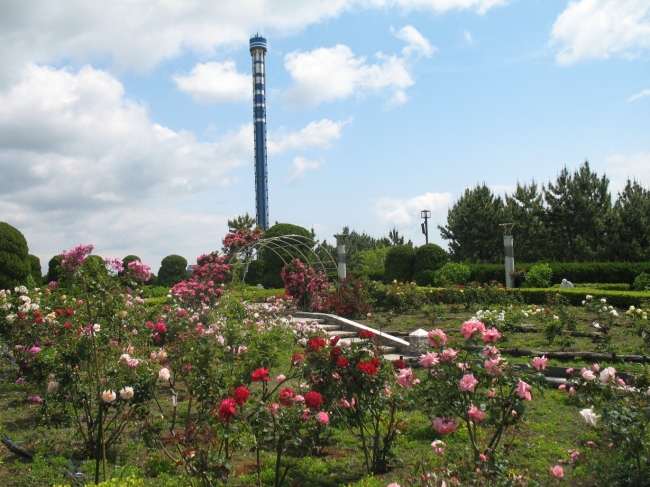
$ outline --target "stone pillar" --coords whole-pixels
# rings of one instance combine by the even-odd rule
[[[408,354],[417,357],[422,354],[426,353],[427,350],[431,348],[430,343],[428,337],[428,332],[420,328],[409,334],[409,345]]]
[[[347,236],[346,234],[338,234],[333,236],[335,237],[337,242],[338,267],[338,275],[339,279],[345,279],[347,274],[346,271],[346,261],[345,240]]]
[[[515,267],[514,262],[514,258],[513,235],[504,235],[505,259],[505,282],[507,288],[513,288],[515,284],[512,276],[511,275],[511,271],[514,271]]]

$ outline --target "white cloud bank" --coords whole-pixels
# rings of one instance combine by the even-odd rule
[[[407,200],[385,197],[379,199],[375,204],[374,211],[383,224],[395,225],[398,226],[402,225],[406,226],[411,224],[420,219],[420,212],[425,209],[431,211],[432,222],[429,228],[431,229],[434,221],[446,219],[446,212],[453,199],[451,193],[434,193],[428,192],[423,195],[416,196]]]
[[[606,173],[610,180],[610,190],[615,200],[616,193],[624,188],[625,184],[628,179],[633,180],[635,179],[646,188],[650,188],[650,153],[645,153],[642,152],[631,155],[617,154],[611,156],[606,159]]]
[[[627,99],[627,102],[632,102],[638,99],[645,97],[650,96],[650,89],[645,89],[640,92],[635,94],[631,96]]]
[[[555,58],[560,65],[567,65],[586,59],[607,59],[613,56],[632,58],[650,50],[650,3],[646,0],[581,0],[570,2],[566,9],[560,14],[553,25],[549,45],[554,48],[559,48]]]
[[[302,156],[298,156],[294,158],[291,166],[286,177],[286,181],[290,184],[295,182],[303,176],[305,172],[317,169],[323,165],[323,161],[318,161],[308,160]]]

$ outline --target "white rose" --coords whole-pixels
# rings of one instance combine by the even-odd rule
[[[588,425],[595,426],[597,422],[598,417],[596,415],[591,409],[584,409],[580,411],[580,413],[583,417]]]
[[[169,369],[165,368],[163,368],[159,371],[158,375],[159,379],[163,380],[164,381],[168,381],[170,378],[170,373]]]
[[[120,394],[121,398],[125,400],[129,400],[133,397],[134,393],[134,391],[132,387],[126,386],[120,390]]]
[[[612,367],[608,367],[604,369],[603,369],[600,374],[600,381],[604,384],[611,383],[609,382],[614,382],[615,378],[616,370]]]
[[[117,397],[115,392],[111,390],[106,390],[102,392],[102,400],[105,402],[110,404],[111,402],[115,401],[116,397]]]
[[[51,393],[55,393],[59,386],[59,383],[54,381],[50,381],[48,384],[47,388],[47,392],[51,394]]]

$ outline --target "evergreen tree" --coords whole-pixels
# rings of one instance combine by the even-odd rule
[[[636,180],[632,181],[628,179],[622,192],[618,192],[618,197],[612,209],[608,223],[609,228],[606,260],[613,261],[650,261],[650,191],[641,186]]]
[[[227,221],[229,232],[233,233],[240,229],[244,229],[251,230],[256,227],[256,220],[247,213],[244,215],[238,215],[235,219]]]
[[[514,240],[515,261],[532,263],[549,258],[549,239],[546,224],[546,211],[542,192],[534,180],[528,185],[522,185],[518,182],[514,194],[505,196],[505,221],[515,223],[513,232]]]
[[[158,285],[162,286],[171,287],[180,282],[188,278],[187,267],[187,260],[180,255],[172,254],[162,259],[158,275]]]
[[[43,281],[42,270],[40,260],[38,256],[32,254],[28,254],[28,259],[30,263],[30,274],[36,283],[40,285]]]
[[[504,203],[500,196],[495,196],[489,188],[484,183],[472,189],[467,188],[459,199],[448,211],[447,224],[443,227],[438,225],[442,238],[449,241],[448,245],[452,260],[459,262],[463,261],[478,262],[498,262],[503,260],[503,231],[498,225],[505,222]]]
[[[26,240],[24,236],[19,230],[5,222],[0,222],[0,289],[9,289],[13,291],[14,286],[24,285],[30,272],[30,265],[28,257],[28,248]]]
[[[573,261],[580,262],[592,261],[604,258],[606,254],[607,220],[611,204],[611,196],[608,189],[609,179],[604,175],[600,178],[590,168],[587,160],[571,175],[566,167],[559,174],[555,184],[549,182],[547,187],[543,189],[545,201],[547,206],[546,223],[549,232],[550,256],[553,260],[569,262]]]

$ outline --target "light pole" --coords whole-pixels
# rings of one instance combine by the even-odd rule
[[[514,256],[513,237],[511,233],[515,223],[504,223],[499,225],[504,229],[505,263],[505,278],[506,288],[514,288],[514,279],[510,273],[515,270],[514,261]]]
[[[421,224],[422,232],[425,236],[425,243],[428,244],[428,219],[431,215],[430,211],[425,209],[421,211],[421,218],[423,218],[425,222]]]

